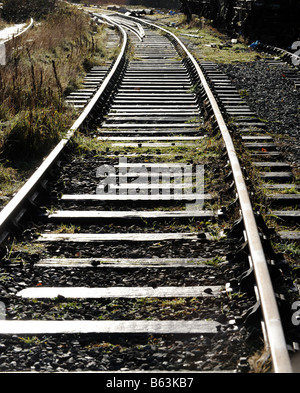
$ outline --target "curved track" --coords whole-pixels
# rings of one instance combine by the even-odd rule
[[[8,318],[0,323],[2,335],[62,337],[61,345],[72,347],[72,340],[66,341],[65,336],[85,337],[93,348],[102,348],[105,336],[107,345],[118,340],[155,337],[164,349],[158,349],[162,361],[151,363],[154,355],[126,363],[125,356],[115,365],[107,365],[102,352],[94,359],[93,370],[145,369],[172,370],[226,370],[235,371],[246,363],[245,358],[252,356],[256,346],[240,347],[249,330],[257,332],[261,329],[250,321],[258,304],[262,312],[266,351],[271,353],[272,364],[275,372],[291,372],[283,330],[263,248],[247,189],[231,137],[218,105],[198,64],[175,36],[162,29],[163,34],[158,34],[150,24],[141,25],[132,19],[121,20],[119,16],[105,17],[113,25],[117,25],[123,35],[123,46],[119,57],[94,97],[90,101],[68,134],[30,181],[1,213],[2,242],[14,233],[10,227],[12,217],[20,224],[23,213],[28,213],[22,199],[29,194],[38,206],[45,205],[48,211],[34,218],[34,226],[24,231],[18,239],[28,244],[28,235],[35,252],[12,248],[7,255],[3,274],[11,275],[16,286],[6,285],[5,302]],[[78,129],[85,130],[88,125],[100,148],[80,157],[71,152],[64,158],[60,154]],[[181,364],[168,357],[173,344],[182,336],[191,344],[192,355]],[[49,184],[50,193],[36,194],[36,187],[49,171],[51,167],[55,173]],[[124,58],[127,41],[124,29],[129,29],[135,49],[129,59]],[[246,290],[239,278],[247,276],[252,269],[257,283]],[[23,318],[21,310],[33,309],[34,319]],[[237,199],[233,205],[235,194],[228,186],[228,179],[234,180]],[[60,168],[53,167],[58,157],[62,160]],[[62,308],[69,310],[63,317],[58,313]],[[223,147],[226,155],[220,158],[219,150]],[[69,361],[61,367],[73,369]],[[241,222],[234,227],[232,216]],[[14,276],[17,270],[21,283]],[[19,369],[29,367],[21,363]],[[184,359],[186,349],[181,347]]]

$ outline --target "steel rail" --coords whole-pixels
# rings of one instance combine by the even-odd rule
[[[64,149],[68,144],[75,134],[87,121],[91,116],[94,109],[100,100],[111,86],[113,80],[123,66],[125,61],[126,50],[128,42],[127,34],[121,26],[117,26],[121,33],[123,38],[123,43],[119,54],[110,71],[95,94],[68,131],[67,131],[65,136],[55,147],[39,167],[20,189],[17,193],[0,212],[0,245],[5,241],[11,232],[12,223],[17,224],[21,218],[25,210],[23,208],[26,203],[34,193],[39,185],[45,177],[47,173],[57,160]]]
[[[232,139],[221,112],[198,63],[175,35],[162,27],[133,17],[128,17],[165,32],[189,62],[190,67],[196,71],[208,98],[224,141],[234,177],[242,214],[258,290],[262,310],[274,368],[274,372],[292,372],[291,366],[278,309],[270,277],[264,252],[257,227],[255,217],[242,172]],[[112,79],[121,66],[125,55],[127,43],[127,34],[122,27],[118,26],[123,36],[123,46],[117,60],[108,75],[95,95],[67,133],[42,164],[16,195],[0,213],[0,244],[4,239],[3,235],[8,233],[7,228],[8,223],[16,218],[23,206],[24,201],[35,191],[38,185],[55,162],[64,148],[69,142],[76,132],[86,121],[91,115],[94,108],[109,86]]]
[[[2,44],[4,44],[10,41],[11,41],[16,38],[25,33],[31,28],[33,27],[34,22],[33,18],[31,18],[29,23],[28,26],[26,26],[23,30],[16,34],[13,34],[12,37],[9,38],[2,42]]]
[[[122,25],[133,33],[138,37],[140,41],[142,41],[145,34],[144,30],[141,25],[140,23],[134,22],[136,25],[136,27],[129,23],[124,23],[122,20]],[[106,19],[111,23],[117,25],[119,24],[118,19],[120,22],[120,18],[115,18],[115,22],[108,16],[103,14],[96,14],[94,15],[98,15],[104,19]],[[113,17],[113,14],[109,16],[111,16]]]
[[[197,62],[182,42],[178,38],[175,34],[162,27],[146,21],[141,21],[145,24],[155,29],[159,29],[166,33],[173,43],[184,55],[189,62],[191,67],[195,69],[209,101],[225,144],[235,183],[239,201],[252,262],[259,296],[260,303],[263,315],[269,348],[272,360],[273,368],[275,373],[291,373],[292,369],[279,312],[268,268],[267,262],[257,226],[255,217],[245,181],[239,161],[235,149],[233,141],[217,102],[201,69]],[[129,17],[132,18],[141,22],[139,18],[133,17]]]
[[[300,56],[296,53],[299,53],[299,49],[294,53],[288,51],[284,49],[274,46],[268,45],[270,44],[266,44],[259,42],[261,43],[258,43],[255,49],[269,54],[275,54],[279,56],[281,56],[281,60],[286,62],[286,63],[299,69],[300,69]],[[295,44],[300,44],[300,41],[296,41]]]

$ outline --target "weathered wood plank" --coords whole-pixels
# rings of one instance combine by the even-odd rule
[[[295,211],[291,210],[292,211],[278,211],[272,210],[268,215],[284,220],[299,220],[300,218],[300,212],[299,210]]]
[[[165,219],[188,218],[211,218],[216,216],[217,214],[212,211],[194,211],[185,210],[181,211],[58,211],[48,215],[49,220],[54,219],[60,220],[63,219],[95,219],[99,220],[104,219],[124,219],[128,220],[133,219]]]
[[[126,268],[169,267],[195,267],[199,268],[204,267],[206,268],[213,267],[213,260],[208,258],[139,258],[135,259],[129,258],[47,258],[37,261],[33,266],[44,267],[49,267],[53,266],[60,267],[80,267],[84,268],[93,266],[99,268],[103,267],[116,268]],[[224,263],[225,258],[221,259]]]
[[[37,240],[41,242],[101,242],[110,241],[145,242],[181,240],[195,240],[195,241],[208,238],[209,234],[203,233],[199,234],[195,233],[124,233],[111,233],[99,234],[85,233],[79,234],[81,233],[70,234],[66,233],[52,234],[44,233],[39,236]]]
[[[101,288],[77,287],[34,287],[26,288],[18,292],[17,295],[23,298],[32,298],[36,299],[45,298],[54,298],[61,296],[66,298],[85,299],[91,298],[95,299],[100,298],[144,298],[148,297],[155,298],[166,298],[205,297],[214,296],[212,297],[217,297],[221,295],[224,288],[220,286],[195,286],[187,287],[171,286],[169,287],[158,287],[154,288],[150,287],[105,287]]]
[[[278,234],[282,240],[300,240],[300,231],[279,231]]]
[[[14,321],[10,320],[0,321],[0,328],[1,334],[10,335],[16,335],[61,334],[70,334],[79,333],[86,334],[90,333],[101,334],[186,334],[215,334],[222,331],[222,326],[219,322],[213,321],[144,321],[137,320],[117,321],[106,320],[108,321],[85,321],[81,320],[73,321],[51,321],[23,320]]]
[[[99,194],[66,194],[62,195],[61,200],[92,201],[169,201],[173,200],[184,201],[189,201],[202,200],[206,199],[205,195],[201,195],[194,193],[196,194],[186,194],[182,195],[178,194],[162,195],[164,194],[154,195],[145,195],[141,194],[135,195],[121,195]]]

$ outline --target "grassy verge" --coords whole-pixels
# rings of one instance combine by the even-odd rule
[[[11,195],[17,190],[33,168],[51,149],[58,141],[76,118],[75,112],[64,104],[64,97],[71,92],[79,88],[86,72],[94,65],[102,64],[114,54],[105,47],[106,33],[103,27],[99,27],[90,21],[89,17],[81,11],[61,3],[56,11],[38,22],[29,32],[12,42],[7,48],[7,64],[0,69],[0,209]]]
[[[232,44],[231,38],[220,32],[216,28],[212,27],[210,22],[204,18],[200,18],[194,15],[191,22],[187,23],[185,15],[178,13],[174,15],[171,15],[166,12],[162,14],[154,13],[154,16],[147,16],[147,19],[151,19],[155,23],[163,25],[175,34],[181,39],[190,41],[192,45],[189,48],[195,57],[200,59],[202,61],[212,61],[218,63],[249,62],[256,60],[259,54],[250,48],[243,38],[239,38],[236,44]]]

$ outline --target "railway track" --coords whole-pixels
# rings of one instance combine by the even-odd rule
[[[0,322],[1,344],[9,349],[2,356],[2,370],[71,371],[248,371],[250,358],[265,345],[264,357],[270,360],[275,372],[290,372],[291,368],[283,330],[262,244],[243,176],[229,132],[209,87],[198,65],[177,38],[163,30],[161,34],[149,24],[142,25],[135,20],[94,14],[96,18],[103,18],[120,29],[123,39],[120,55],[91,100],[85,101],[83,111],[67,136],[47,159],[29,182],[1,213],[1,239],[7,250],[2,263],[2,303],[6,318]],[[85,132],[94,146],[79,155],[71,140],[78,129]],[[125,30],[129,30],[131,53],[125,57],[128,44]],[[254,272],[256,283],[246,279]],[[12,356],[23,351],[27,354],[19,357]],[[17,236],[14,227],[20,228]]]

